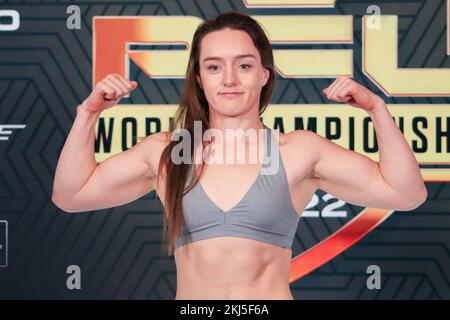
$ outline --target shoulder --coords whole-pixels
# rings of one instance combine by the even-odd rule
[[[145,162],[151,167],[153,172],[156,174],[158,167],[160,158],[163,152],[166,147],[170,142],[171,132],[169,131],[161,131],[149,135],[145,137],[140,141],[138,143],[140,151],[141,149],[141,154]]]
[[[170,132],[166,131],[160,131],[162,132],[157,132],[144,137],[137,143],[137,146],[141,149],[145,151],[149,151],[153,153],[158,151],[158,150],[162,151],[170,142]]]
[[[287,133],[279,133],[279,146],[285,160],[286,165],[291,167],[293,172],[298,172],[300,180],[306,177],[313,177],[313,169],[315,165],[320,158],[320,150],[323,145],[323,140],[327,140],[326,139],[312,131],[306,130],[294,130]]]
[[[145,137],[142,141],[150,141],[154,143],[161,143],[170,142],[170,137],[172,133],[169,131],[161,131],[159,132],[153,133]]]
[[[302,152],[306,152],[310,154],[314,170],[320,163],[324,163],[327,167],[336,166],[336,159],[344,159],[351,160],[351,155],[355,152],[343,147],[337,143],[322,136],[314,132],[306,130],[296,130],[284,135],[285,143],[292,146],[290,148],[294,150],[292,154],[298,154]],[[316,177],[316,172],[312,174]]]
[[[328,140],[318,134],[312,131],[306,130],[294,130],[287,133],[280,133],[279,136],[280,145],[288,146],[290,148],[295,148],[293,149],[301,148],[305,148],[309,150],[314,151],[321,145],[324,143],[324,140]]]

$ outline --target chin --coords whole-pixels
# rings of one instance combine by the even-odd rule
[[[227,111],[223,111],[220,113],[224,116],[229,117],[236,117],[241,116],[243,112],[240,110],[225,110]]]
[[[232,102],[234,103],[221,103],[221,107],[217,109],[213,110],[217,113],[227,117],[236,117],[241,115],[249,111],[250,111],[250,109],[242,107],[243,103]]]

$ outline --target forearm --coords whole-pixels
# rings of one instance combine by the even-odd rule
[[[55,174],[53,189],[53,196],[60,201],[66,201],[79,191],[89,178],[97,165],[95,158],[94,148],[95,136],[95,126],[100,114],[90,112],[83,108],[83,104],[77,107],[77,114],[73,124],[60,155]]]
[[[385,181],[402,196],[402,198],[411,201],[419,201],[426,196],[426,190],[420,170],[419,166],[411,149],[404,137],[402,133],[397,126],[384,102],[380,102],[371,110],[368,113],[374,123],[377,138],[379,153],[379,165],[380,171]]]

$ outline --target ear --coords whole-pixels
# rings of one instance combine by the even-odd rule
[[[202,82],[200,76],[197,75],[197,77],[196,75],[197,81],[201,89],[203,89]]]
[[[266,68],[263,68],[263,76],[261,85],[264,86],[266,85],[270,76],[270,70]]]

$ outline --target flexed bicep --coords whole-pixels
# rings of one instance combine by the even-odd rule
[[[389,185],[383,177],[377,162],[364,155],[345,148],[313,132],[308,131],[307,135],[317,155],[312,174],[316,180],[319,188],[348,203],[360,206],[398,210],[408,210],[407,205],[400,195]]]
[[[160,149],[158,142],[154,137],[148,136],[138,143],[129,149],[120,153],[114,155],[99,163],[88,180],[69,202],[69,206],[64,211],[75,212],[96,210],[109,208],[125,204],[133,201],[153,190],[156,182],[156,170],[151,164],[148,158],[148,154],[153,152],[158,153]]]

